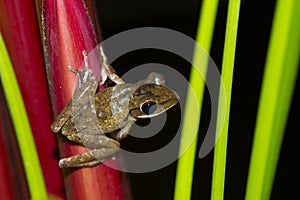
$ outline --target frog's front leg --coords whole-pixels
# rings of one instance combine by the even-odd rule
[[[132,119],[130,119],[126,125],[121,129],[117,132],[113,132],[109,134],[118,141],[119,141],[127,137],[132,126],[135,122],[136,121],[133,117]]]
[[[102,81],[100,84],[101,86],[106,81],[106,77],[107,77],[115,83],[117,84],[121,84],[125,83],[116,73],[116,72],[112,66],[108,64],[107,58],[104,52],[102,47],[100,45],[100,53],[102,60],[103,67],[104,71],[103,69]]]
[[[84,167],[93,166],[101,162],[115,154],[119,149],[120,144],[116,141],[107,137],[106,136],[101,134],[97,135],[92,134],[90,135],[85,135],[80,139],[83,140],[87,140],[83,144],[89,143],[88,146],[98,146],[97,149],[94,149],[90,151],[77,155],[70,157],[62,159],[59,162],[59,167],[61,168],[74,167]]]
[[[68,66],[68,70],[72,71],[73,72],[77,75],[78,79],[78,84],[77,88],[82,86],[82,83],[88,82],[89,80],[95,78],[90,75],[94,72],[90,69],[89,70],[88,57],[87,52],[85,49],[82,53],[84,58],[84,65],[83,69],[79,70],[77,70],[73,67],[72,66]]]

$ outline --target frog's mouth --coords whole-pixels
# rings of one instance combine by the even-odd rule
[[[139,108],[132,109],[130,112],[132,116],[138,119],[142,119],[154,117],[166,111],[177,104],[178,102],[178,98],[172,98],[158,103],[154,101],[152,101],[150,100],[142,104],[141,104]]]

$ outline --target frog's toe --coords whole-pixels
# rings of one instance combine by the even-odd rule
[[[67,163],[66,159],[62,159],[60,160],[59,161],[59,166],[60,168],[64,168],[68,167],[67,164]]]
[[[165,85],[165,77],[161,74],[154,72],[153,72],[149,74],[146,80],[146,83],[152,83],[158,85]]]

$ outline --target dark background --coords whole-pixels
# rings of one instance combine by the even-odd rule
[[[225,194],[225,199],[244,199],[247,176],[259,97],[272,19],[276,0],[242,0],[241,5],[234,73],[228,143],[228,151],[226,171]],[[201,1],[160,0],[144,1],[133,0],[129,1],[121,1],[112,0],[108,1],[96,1],[102,33],[104,39],[126,30],[148,26],[170,28],[195,38],[196,30],[200,11]],[[296,123],[299,118],[299,105],[300,97],[299,92],[300,84],[298,75],[296,89],[292,103],[275,180],[272,193],[272,199],[281,199],[296,196],[296,159],[300,156],[296,154],[296,134],[300,132]],[[131,189],[134,199],[173,199],[176,168],[176,162],[156,172],[138,174],[128,173],[131,183]],[[170,66],[179,71],[185,76],[189,77],[190,64],[176,55],[158,50],[139,50],[124,55],[112,63],[116,70],[121,75],[131,68],[138,65],[151,62],[161,63]],[[213,151],[203,159],[196,158],[193,187],[192,199],[210,199],[213,157]],[[122,142],[122,146],[136,152],[140,152],[158,148],[172,139],[172,135],[166,136],[168,131],[174,127],[172,120],[178,120],[179,109],[175,107],[168,114],[168,120],[165,126],[165,132],[143,141],[130,137]],[[220,69],[222,61],[222,57],[228,1],[220,0],[211,53],[211,57]],[[199,144],[201,144],[210,118],[210,100],[206,92],[204,103],[204,107],[201,120]],[[140,123],[145,125],[150,121]],[[200,146],[198,144],[197,153]]]

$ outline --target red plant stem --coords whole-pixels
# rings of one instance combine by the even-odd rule
[[[48,1],[43,0],[41,4],[42,16],[42,22],[45,54],[50,86],[54,109],[57,115],[61,111],[71,98],[76,84],[76,76],[71,72],[67,70],[67,66],[70,65],[78,69],[81,65],[83,61],[82,51],[86,49],[88,53],[95,48],[100,41],[98,32],[96,28],[94,15],[91,11],[92,5],[90,1],[75,0],[71,1],[52,0]],[[65,182],[65,187],[68,199],[124,199],[122,184],[122,173],[116,170],[110,168],[102,164],[89,168],[72,169],[64,170]],[[63,137],[60,137],[60,141],[59,145],[60,149],[61,157],[67,157],[85,152],[87,148],[72,144]],[[99,56],[94,62],[90,62],[90,66],[95,74],[99,76],[101,70],[100,65]]]
[[[1,199],[30,199],[29,191],[27,186],[25,174],[23,166],[22,161],[15,136],[15,134],[6,101],[3,89],[0,81],[0,117],[1,115],[0,122],[0,159],[1,157],[0,166],[0,189]]]
[[[56,155],[57,147],[56,136],[51,132],[50,127],[52,120],[52,113],[47,84],[40,38],[35,11],[35,6],[32,1],[12,0],[0,0],[0,19],[1,31],[9,53],[16,75],[29,119],[35,142],[39,157],[47,189],[49,194],[63,198],[63,184],[61,172],[57,165],[58,160]]]

